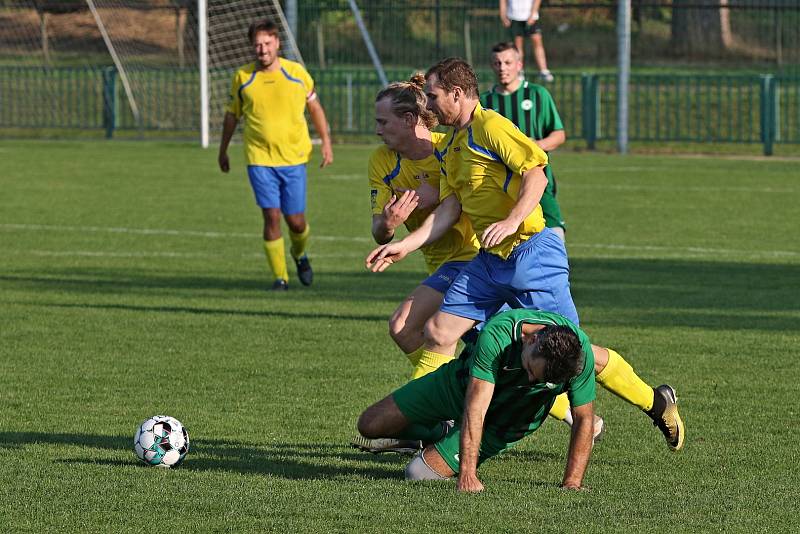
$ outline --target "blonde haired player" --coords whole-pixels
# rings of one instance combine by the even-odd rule
[[[280,45],[277,25],[266,20],[251,23],[248,33],[256,61],[237,70],[233,77],[229,102],[226,108],[218,159],[219,168],[227,174],[230,168],[227,149],[239,120],[245,117],[244,146],[248,173],[257,203],[262,210],[264,222],[263,232],[264,248],[274,279],[272,290],[288,290],[288,275],[281,226],[281,214],[289,227],[291,251],[301,283],[307,286],[313,282],[313,273],[306,251],[309,229],[305,216],[306,190],[306,164],[310,158],[312,147],[304,112],[307,108],[321,141],[322,168],[333,162],[333,155],[326,117],[315,91],[314,81],[301,64],[277,56]]]
[[[418,229],[438,204],[440,182],[442,178],[439,153],[436,146],[446,135],[430,131],[437,123],[434,113],[426,109],[427,100],[423,90],[426,78],[419,72],[408,81],[392,83],[377,94],[375,102],[376,133],[385,143],[373,151],[369,161],[368,170],[372,215],[372,235],[377,243],[384,244],[393,240],[396,229],[403,224],[409,232]],[[393,313],[389,322],[391,336],[413,365],[412,380],[426,375],[453,358],[448,355],[429,354],[423,359],[424,324],[441,306],[446,291],[463,268],[478,252],[479,244],[467,217],[463,214],[441,238],[421,248],[430,275],[408,295]],[[391,439],[369,439],[358,437],[353,440],[354,447],[371,452],[406,452],[420,445]],[[571,424],[568,402],[563,394],[551,412],[554,417]],[[603,419],[597,418],[594,436],[598,437],[604,427]],[[447,351],[450,355],[456,350],[457,339]]]
[[[440,186],[440,204],[419,228],[401,240],[378,247],[366,257],[366,267],[380,273],[416,249],[436,240],[463,214],[467,215],[481,243],[480,253],[463,268],[458,278],[450,285],[440,308],[424,326],[425,343],[421,358],[453,358],[449,348],[466,332],[478,323],[485,322],[506,304],[516,308],[536,309],[560,314],[577,325],[579,320],[569,287],[569,268],[563,241],[546,227],[539,201],[548,182],[542,168],[548,163],[547,155],[507,119],[493,111],[483,109],[479,103],[477,78],[471,66],[460,58],[448,58],[431,67],[426,74],[425,90],[429,109],[435,113],[440,123],[452,127],[439,158],[443,161],[444,177]],[[621,355],[610,349],[594,347],[596,380],[607,389],[644,411],[663,434],[671,450],[683,448],[685,429],[678,412],[675,391],[669,384],[653,388],[643,381]]]

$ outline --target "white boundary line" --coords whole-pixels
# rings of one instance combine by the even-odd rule
[[[99,233],[112,233],[146,235],[161,235],[218,238],[243,238],[252,239],[258,236],[258,232],[246,233],[234,233],[206,231],[160,229],[143,229],[119,227],[75,226],[46,225],[32,224],[18,224],[4,223],[0,225],[0,229],[31,231]],[[327,236],[314,234],[314,239],[323,241],[370,242],[373,240],[365,237]]]
[[[0,229],[12,231],[17,230],[28,231],[106,233],[145,235],[159,235],[216,238],[242,238],[253,239],[257,237],[257,233],[233,233],[187,230],[157,229],[143,229],[119,227],[71,226],[2,223]],[[752,257],[785,258],[800,257],[800,251],[764,250],[731,249],[702,247],[672,247],[652,245],[630,245],[607,243],[584,244],[567,241],[567,249],[574,248],[639,252],[649,252],[695,254],[714,254],[735,255]],[[83,251],[15,251],[20,254],[26,253],[44,255],[90,255],[106,256],[118,255],[124,258],[126,253]],[[313,239],[322,241],[371,243],[372,239],[364,237],[327,236],[314,235]],[[132,255],[175,257],[201,255],[206,253],[140,252],[142,253],[128,253]],[[328,257],[351,257],[347,255],[332,255]]]

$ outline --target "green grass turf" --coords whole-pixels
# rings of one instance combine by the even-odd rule
[[[482,466],[479,474],[488,489],[478,496],[456,495],[453,483],[407,484],[402,479],[403,457],[365,455],[348,447],[359,411],[405,381],[411,368],[387,336],[386,320],[396,305],[424,276],[421,258],[410,258],[380,276],[366,272],[361,262],[371,247],[365,147],[337,146],[335,164],[322,171],[310,166],[309,205],[316,284],[271,295],[259,238],[260,216],[251,199],[239,147],[231,149],[234,170],[227,177],[216,170],[216,152],[185,144],[17,141],[0,144],[0,531],[137,532],[163,527],[178,531],[392,532],[645,531],[798,531],[797,428],[800,244],[796,236],[800,199],[796,162],[556,152],[554,159],[563,210],[568,221],[573,293],[584,327],[596,342],[617,348],[651,384],[674,384],[688,431],[685,451],[671,454],[647,417],[601,389],[596,408],[607,420],[609,432],[594,452],[586,480],[590,492],[568,493],[558,489],[569,436],[565,425],[551,421],[515,450]],[[140,421],[158,412],[176,416],[188,427],[193,445],[183,467],[167,471],[144,467],[132,455],[132,435]]]

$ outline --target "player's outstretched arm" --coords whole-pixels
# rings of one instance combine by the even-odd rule
[[[541,167],[535,167],[525,172],[522,176],[522,182],[517,202],[506,218],[490,225],[486,228],[480,237],[481,245],[487,249],[497,245],[510,235],[517,231],[518,227],[533,210],[540,201],[547,184],[547,179]]]
[[[461,205],[455,195],[449,195],[426,219],[420,227],[400,241],[381,246],[373,250],[366,258],[366,267],[373,272],[383,272],[393,263],[399,261],[407,255],[423,246],[439,239],[458,221],[461,213]]]
[[[573,422],[567,462],[561,488],[578,490],[584,488],[582,484],[592,449],[592,440],[594,424],[594,414],[593,403],[592,402],[572,408]]]
[[[230,169],[229,159],[227,153],[228,146],[235,131],[238,121],[237,116],[229,112],[226,112],[223,122],[223,128],[221,136],[218,158],[218,163],[221,171],[227,173]]]
[[[485,488],[477,476],[477,467],[485,417],[494,391],[495,384],[471,376],[466,393],[464,404],[464,412],[462,421],[459,457],[459,471],[457,483],[457,490],[463,492],[476,493],[481,491]]]
[[[321,139],[321,152],[322,160],[320,166],[322,168],[333,162],[333,153],[331,139],[328,124],[324,110],[317,97],[307,102],[307,107],[314,127]]]

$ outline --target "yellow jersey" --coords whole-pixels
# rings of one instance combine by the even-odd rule
[[[435,154],[421,160],[411,160],[401,157],[400,154],[383,145],[374,150],[369,160],[368,171],[372,212],[375,215],[380,214],[393,195],[401,196],[396,189],[416,189],[423,181],[438,190],[440,186],[440,164]],[[467,218],[463,214],[458,222],[438,240],[421,248],[430,274],[447,261],[470,261],[477,253],[479,245]],[[405,222],[405,227],[410,231],[416,230],[436,207],[414,210]],[[431,133],[434,144],[443,138],[445,134]]]
[[[247,165],[272,166],[283,166],[303,164],[309,160],[312,148],[305,113],[306,103],[315,98],[314,83],[311,77],[301,64],[279,57],[280,68],[275,71],[257,70],[255,62],[237,70],[232,81],[227,111],[238,118],[245,117],[243,140]]]
[[[442,163],[443,180],[440,189],[440,200],[455,193],[476,234],[480,235],[490,225],[506,218],[517,202],[522,182],[521,175],[532,168],[545,166],[548,161],[547,155],[509,120],[494,111],[485,109],[478,104],[474,112],[471,124],[466,128],[448,132],[438,148],[437,155]],[[545,227],[541,206],[537,205],[515,232],[499,243],[487,251],[507,259],[516,245],[526,240]]]

